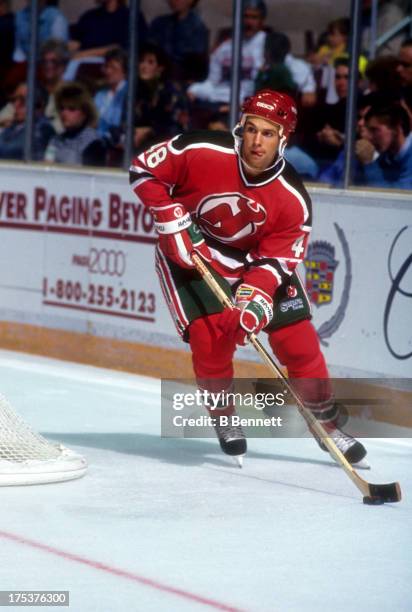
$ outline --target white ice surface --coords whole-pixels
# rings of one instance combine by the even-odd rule
[[[58,440],[86,456],[91,467],[83,479],[61,484],[0,488],[0,590],[70,590],[70,612],[82,612],[236,610],[259,612],[353,611],[408,612],[412,610],[412,544],[411,469],[412,441],[404,439],[366,441],[372,470],[360,475],[372,482],[400,481],[404,496],[402,503],[375,507],[363,505],[360,493],[346,476],[311,439],[252,439],[242,471],[222,454],[215,439],[177,440],[160,438],[160,386],[157,380],[0,350],[0,390],[33,427],[51,439]],[[163,586],[180,590],[176,593],[160,590]],[[192,596],[215,602],[195,600]]]

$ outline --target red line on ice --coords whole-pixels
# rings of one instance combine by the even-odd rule
[[[243,612],[239,609],[219,602],[215,600],[200,596],[190,592],[164,584],[159,582],[122,569],[110,566],[106,564],[71,553],[56,548],[9,532],[0,531],[0,538],[2,538],[28,546],[68,560],[76,562],[110,574],[124,578],[164,592],[178,596],[212,608],[226,612]]]

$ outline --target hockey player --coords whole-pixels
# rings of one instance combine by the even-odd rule
[[[338,411],[333,399],[328,372],[315,329],[312,325],[309,303],[295,270],[304,257],[312,222],[310,197],[294,169],[283,157],[286,144],[297,123],[297,111],[293,100],[286,95],[269,90],[263,90],[244,101],[240,121],[231,134],[223,132],[196,132],[180,135],[167,142],[159,143],[134,159],[130,168],[130,181],[135,194],[152,212],[159,238],[156,254],[156,266],[162,288],[179,332],[191,346],[193,366],[199,387],[211,391],[230,390],[233,376],[233,358],[236,346],[245,344],[249,333],[267,332],[272,351],[284,366],[303,400],[325,427],[350,463],[360,462],[367,453],[362,444],[340,430],[337,425]],[[237,309],[223,309],[194,268],[190,255],[194,252],[201,256],[218,275],[227,292],[232,293]],[[215,428],[222,450],[229,455],[240,456],[246,452],[246,442],[242,430],[229,422],[235,407],[226,407],[219,413],[228,417],[229,426],[222,426],[217,417]],[[288,308],[293,299],[295,308]]]

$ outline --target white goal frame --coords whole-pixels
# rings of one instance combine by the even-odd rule
[[[16,413],[6,398],[0,394],[0,486],[40,484],[60,482],[71,480],[82,477],[87,471],[87,462],[85,458],[61,445],[52,443],[36,432]]]

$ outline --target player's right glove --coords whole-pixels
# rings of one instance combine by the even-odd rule
[[[154,217],[155,223],[155,227],[159,236],[159,244],[163,253],[178,265],[184,268],[195,268],[191,258],[192,251],[199,255],[206,261],[210,263],[213,260],[211,254],[198,227],[192,222],[190,214],[186,211],[182,205],[178,203],[171,203],[160,207],[151,207],[151,211]]]
[[[237,288],[235,299],[236,308],[231,309],[225,308],[220,317],[218,325],[222,332],[229,337],[234,337],[236,344],[242,345],[246,345],[248,335],[252,333],[257,334],[262,329],[268,325],[273,316],[273,301],[271,297],[261,289],[246,284],[242,284]]]

